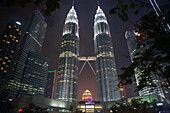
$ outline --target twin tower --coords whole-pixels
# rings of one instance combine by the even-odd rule
[[[98,95],[98,100],[104,102],[118,100],[120,99],[120,95],[118,86],[118,77],[116,71],[115,61],[112,43],[112,40],[108,23],[104,13],[100,7],[99,5],[95,15],[94,24],[94,41],[96,60],[96,75]],[[63,31],[63,33],[61,45],[61,49],[59,57],[58,77],[57,81],[56,98],[57,100],[71,102],[77,101],[78,93],[78,68],[79,46],[79,27],[78,20],[76,12],[74,8],[74,6],[72,6],[72,7],[67,15],[64,26]]]

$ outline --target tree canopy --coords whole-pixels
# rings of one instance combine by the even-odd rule
[[[161,80],[161,82],[166,83],[161,85],[165,87],[166,87],[170,86],[170,79],[169,81],[170,75],[170,34],[169,29],[167,26],[169,22],[170,24],[170,10],[167,9],[168,4],[167,4],[162,7],[162,11],[159,16],[156,15],[154,11],[150,12],[143,16],[136,22],[132,25],[134,25],[134,30],[140,34],[141,35],[137,36],[136,37],[137,46],[136,51],[139,51],[134,54],[133,62],[129,66],[122,68],[123,73],[119,75],[120,79],[120,83],[123,85],[132,84],[133,80],[134,72],[137,76],[138,74],[138,79],[140,79],[139,83],[137,87],[137,90],[141,90],[145,87],[149,87],[151,88],[156,87],[157,81],[156,82],[154,78],[153,80],[153,75],[158,75]],[[112,15],[117,14],[120,18],[121,20],[125,22],[129,22],[130,20],[128,16],[128,9],[135,9],[134,14],[139,14],[137,13],[139,9],[139,8],[144,7],[149,8],[149,5],[145,3],[138,0],[128,0],[130,1],[127,5],[124,0],[117,0],[118,2],[116,6],[110,10],[110,14]],[[141,7],[136,7],[139,6]]]
[[[5,0],[5,2],[7,6],[19,5],[19,6],[23,8],[27,5],[32,3],[33,4],[34,4],[38,7],[42,6],[42,11],[46,16],[50,16],[53,11],[55,11],[55,10],[60,8],[60,3],[59,5],[60,0]],[[4,0],[0,0],[0,2],[4,1]]]

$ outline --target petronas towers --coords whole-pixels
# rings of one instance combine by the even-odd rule
[[[72,7],[67,15],[64,26],[63,31],[60,54],[59,57],[59,61],[57,81],[56,99],[61,101],[65,101],[72,102],[77,101],[78,93],[78,68],[79,46],[79,27],[78,20],[76,12],[74,8],[74,6],[72,6]],[[117,87],[118,81],[118,77],[116,72],[115,61],[112,43],[112,40],[108,23],[104,13],[100,7],[99,5],[95,15],[94,24],[94,44],[95,48],[96,64],[96,75],[98,94],[98,100],[101,101],[111,101],[118,100],[120,99],[119,88]]]

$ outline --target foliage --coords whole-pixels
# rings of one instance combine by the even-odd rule
[[[139,0],[117,0],[117,3],[115,7],[111,9],[109,13],[111,15],[115,15],[116,13],[123,22],[127,22],[129,21],[129,17],[128,13],[131,8],[133,12],[136,16],[139,12],[139,10],[143,9],[144,7],[149,9],[150,8],[150,4],[147,3]]]
[[[167,29],[167,23],[170,23],[170,15],[169,4],[165,5],[161,7],[162,12],[161,12],[159,17],[154,13],[156,12],[151,12],[141,17],[137,22],[133,23],[135,31],[141,34],[139,35],[141,36],[136,36],[136,40],[137,44],[136,53],[134,56],[132,64],[126,67],[122,68],[123,74],[120,74],[119,76],[121,80],[119,84],[123,85],[132,84],[133,80],[134,73],[137,75],[139,75],[138,79],[140,79],[139,85],[137,86],[137,90],[140,90],[144,88],[144,87],[148,87],[152,88],[156,87],[157,82],[153,79],[155,76],[152,75],[158,75],[165,84],[161,85],[167,88],[170,84],[170,80],[169,82],[170,74],[170,64],[169,66],[170,60],[170,33]],[[110,14],[112,15],[117,14],[122,21],[125,22],[132,22],[130,21],[128,13],[131,8],[132,10],[135,15],[138,14],[140,9],[145,8],[152,8],[151,5],[139,0],[117,0],[117,3],[115,7],[110,10]]]
[[[144,102],[140,99],[132,99],[131,103],[129,103],[126,99],[124,100],[118,101],[115,103],[113,105],[110,109],[111,109],[113,113],[154,113],[154,109],[150,108],[149,107],[147,102]]]
[[[24,107],[23,109],[24,113],[48,113],[48,112],[44,110],[44,109],[39,106],[35,105],[32,103],[30,103],[28,107]]]
[[[166,26],[168,22],[169,24],[169,20],[167,17],[169,16],[169,12],[166,12],[166,13],[159,16],[155,15],[155,11],[150,13],[142,17],[141,18],[135,25],[136,29],[137,32],[141,34],[140,36],[136,36],[137,46],[136,51],[137,51],[135,55],[134,56],[132,64],[127,67],[122,68],[123,72],[120,76],[121,81],[119,82],[123,85],[131,84],[132,82],[132,77],[134,74],[134,69],[135,71],[136,69],[135,74],[139,75],[139,77],[140,81],[138,87],[137,85],[137,90],[140,90],[146,86],[151,88],[155,87],[157,83],[153,80],[153,75],[157,75],[166,83],[165,85],[167,88],[170,84],[169,77],[170,79],[170,64],[169,66],[170,60],[170,32],[166,31]]]
[[[8,7],[9,6],[18,5],[22,7],[23,8],[27,5],[33,3],[31,4],[35,4],[38,8],[40,6],[44,6],[45,4],[45,8],[42,8],[42,12],[47,16],[50,16],[53,11],[55,11],[55,10],[60,8],[59,2],[61,1],[59,0],[44,0],[46,1],[42,0],[5,0],[5,1]],[[3,0],[0,1],[0,2],[3,1]]]

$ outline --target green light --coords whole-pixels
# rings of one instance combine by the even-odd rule
[[[51,72],[55,72],[55,70],[51,71],[47,71],[50,73]]]

